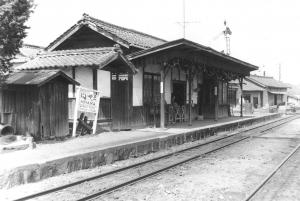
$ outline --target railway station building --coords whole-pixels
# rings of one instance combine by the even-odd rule
[[[78,82],[83,87],[99,90],[101,95],[98,119],[98,123],[105,122],[110,122],[113,129],[129,129],[133,127],[154,125],[162,127],[179,122],[187,122],[191,124],[193,120],[216,119],[230,116],[228,82],[237,79],[242,84],[244,77],[249,76],[251,71],[259,69],[258,67],[210,48],[185,39],[168,41],[140,32],[111,24],[94,18],[84,13],[81,20],[63,33],[47,47],[45,52],[39,55],[34,59],[16,68],[17,71],[23,71],[53,69],[60,70]],[[75,85],[70,84],[68,89],[69,105],[69,119],[73,118]]]

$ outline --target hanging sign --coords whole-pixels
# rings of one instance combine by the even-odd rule
[[[76,87],[76,96],[74,113],[73,122],[73,131],[72,135],[73,137],[76,135],[77,119],[78,112],[89,113],[91,113],[95,115],[94,121],[93,124],[93,134],[95,134],[98,117],[99,106],[100,102],[100,92],[96,90],[86,88],[82,87],[78,86],[80,87]]]
[[[164,93],[164,82],[160,82],[160,92],[161,94]]]

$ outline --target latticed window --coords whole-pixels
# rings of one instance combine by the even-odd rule
[[[144,103],[149,104],[159,104],[160,100],[160,75],[156,74],[146,73],[144,75],[144,90],[143,99]]]
[[[228,102],[231,106],[232,105],[236,106],[237,102],[236,97],[237,89],[229,87],[228,90]]]
[[[228,104],[228,100],[227,97],[228,99],[227,95],[228,97],[227,92],[228,86],[227,82],[222,82],[221,80],[218,84],[218,100],[219,104]]]

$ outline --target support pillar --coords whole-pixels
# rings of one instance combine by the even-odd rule
[[[165,80],[165,71],[164,73],[165,68],[165,64],[164,63],[161,67],[160,72],[160,96],[161,94],[160,101],[160,128],[165,128],[165,82],[164,84]]]
[[[216,85],[214,88],[215,105],[215,121],[218,121],[218,111],[219,107],[218,103],[219,97],[219,89],[218,85],[219,83],[217,78]]]
[[[188,96],[189,100],[189,124],[187,125],[191,126],[192,124],[192,104],[191,106],[192,102],[191,98],[192,88],[191,90],[192,86],[192,81],[191,68],[189,71],[189,78],[188,76],[189,80],[188,78],[189,82],[188,84],[189,90],[189,95],[188,93],[189,98]]]
[[[241,91],[241,96],[240,99],[241,97],[240,111],[240,117],[243,117],[243,78],[242,76],[239,80],[240,84],[239,82]]]

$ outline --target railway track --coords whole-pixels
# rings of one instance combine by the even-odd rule
[[[259,183],[245,199],[244,201],[249,201],[253,198],[258,195],[261,190],[262,189],[267,186],[269,181],[275,176],[277,172],[281,170],[283,167],[287,165],[288,161],[290,161],[292,157],[296,155],[296,153],[300,151],[300,144],[298,144],[281,162],[281,163],[274,168],[261,182],[262,183]],[[269,192],[275,190],[273,189],[269,189]],[[297,159],[296,160],[297,162]]]
[[[251,127],[210,141],[180,150],[173,153],[162,156],[128,166],[105,173],[100,174],[95,176],[44,191],[40,192],[16,199],[16,201],[20,201],[33,199],[38,200],[51,200],[51,194],[60,195],[70,199],[70,195],[77,198],[74,200],[93,200],[103,195],[140,181],[190,161],[200,158],[206,154],[214,152],[250,138],[251,137],[260,135],[267,131],[280,126],[300,117],[298,116],[292,116],[285,118],[281,118],[277,120]],[[89,189],[88,192],[82,191],[82,189]]]

